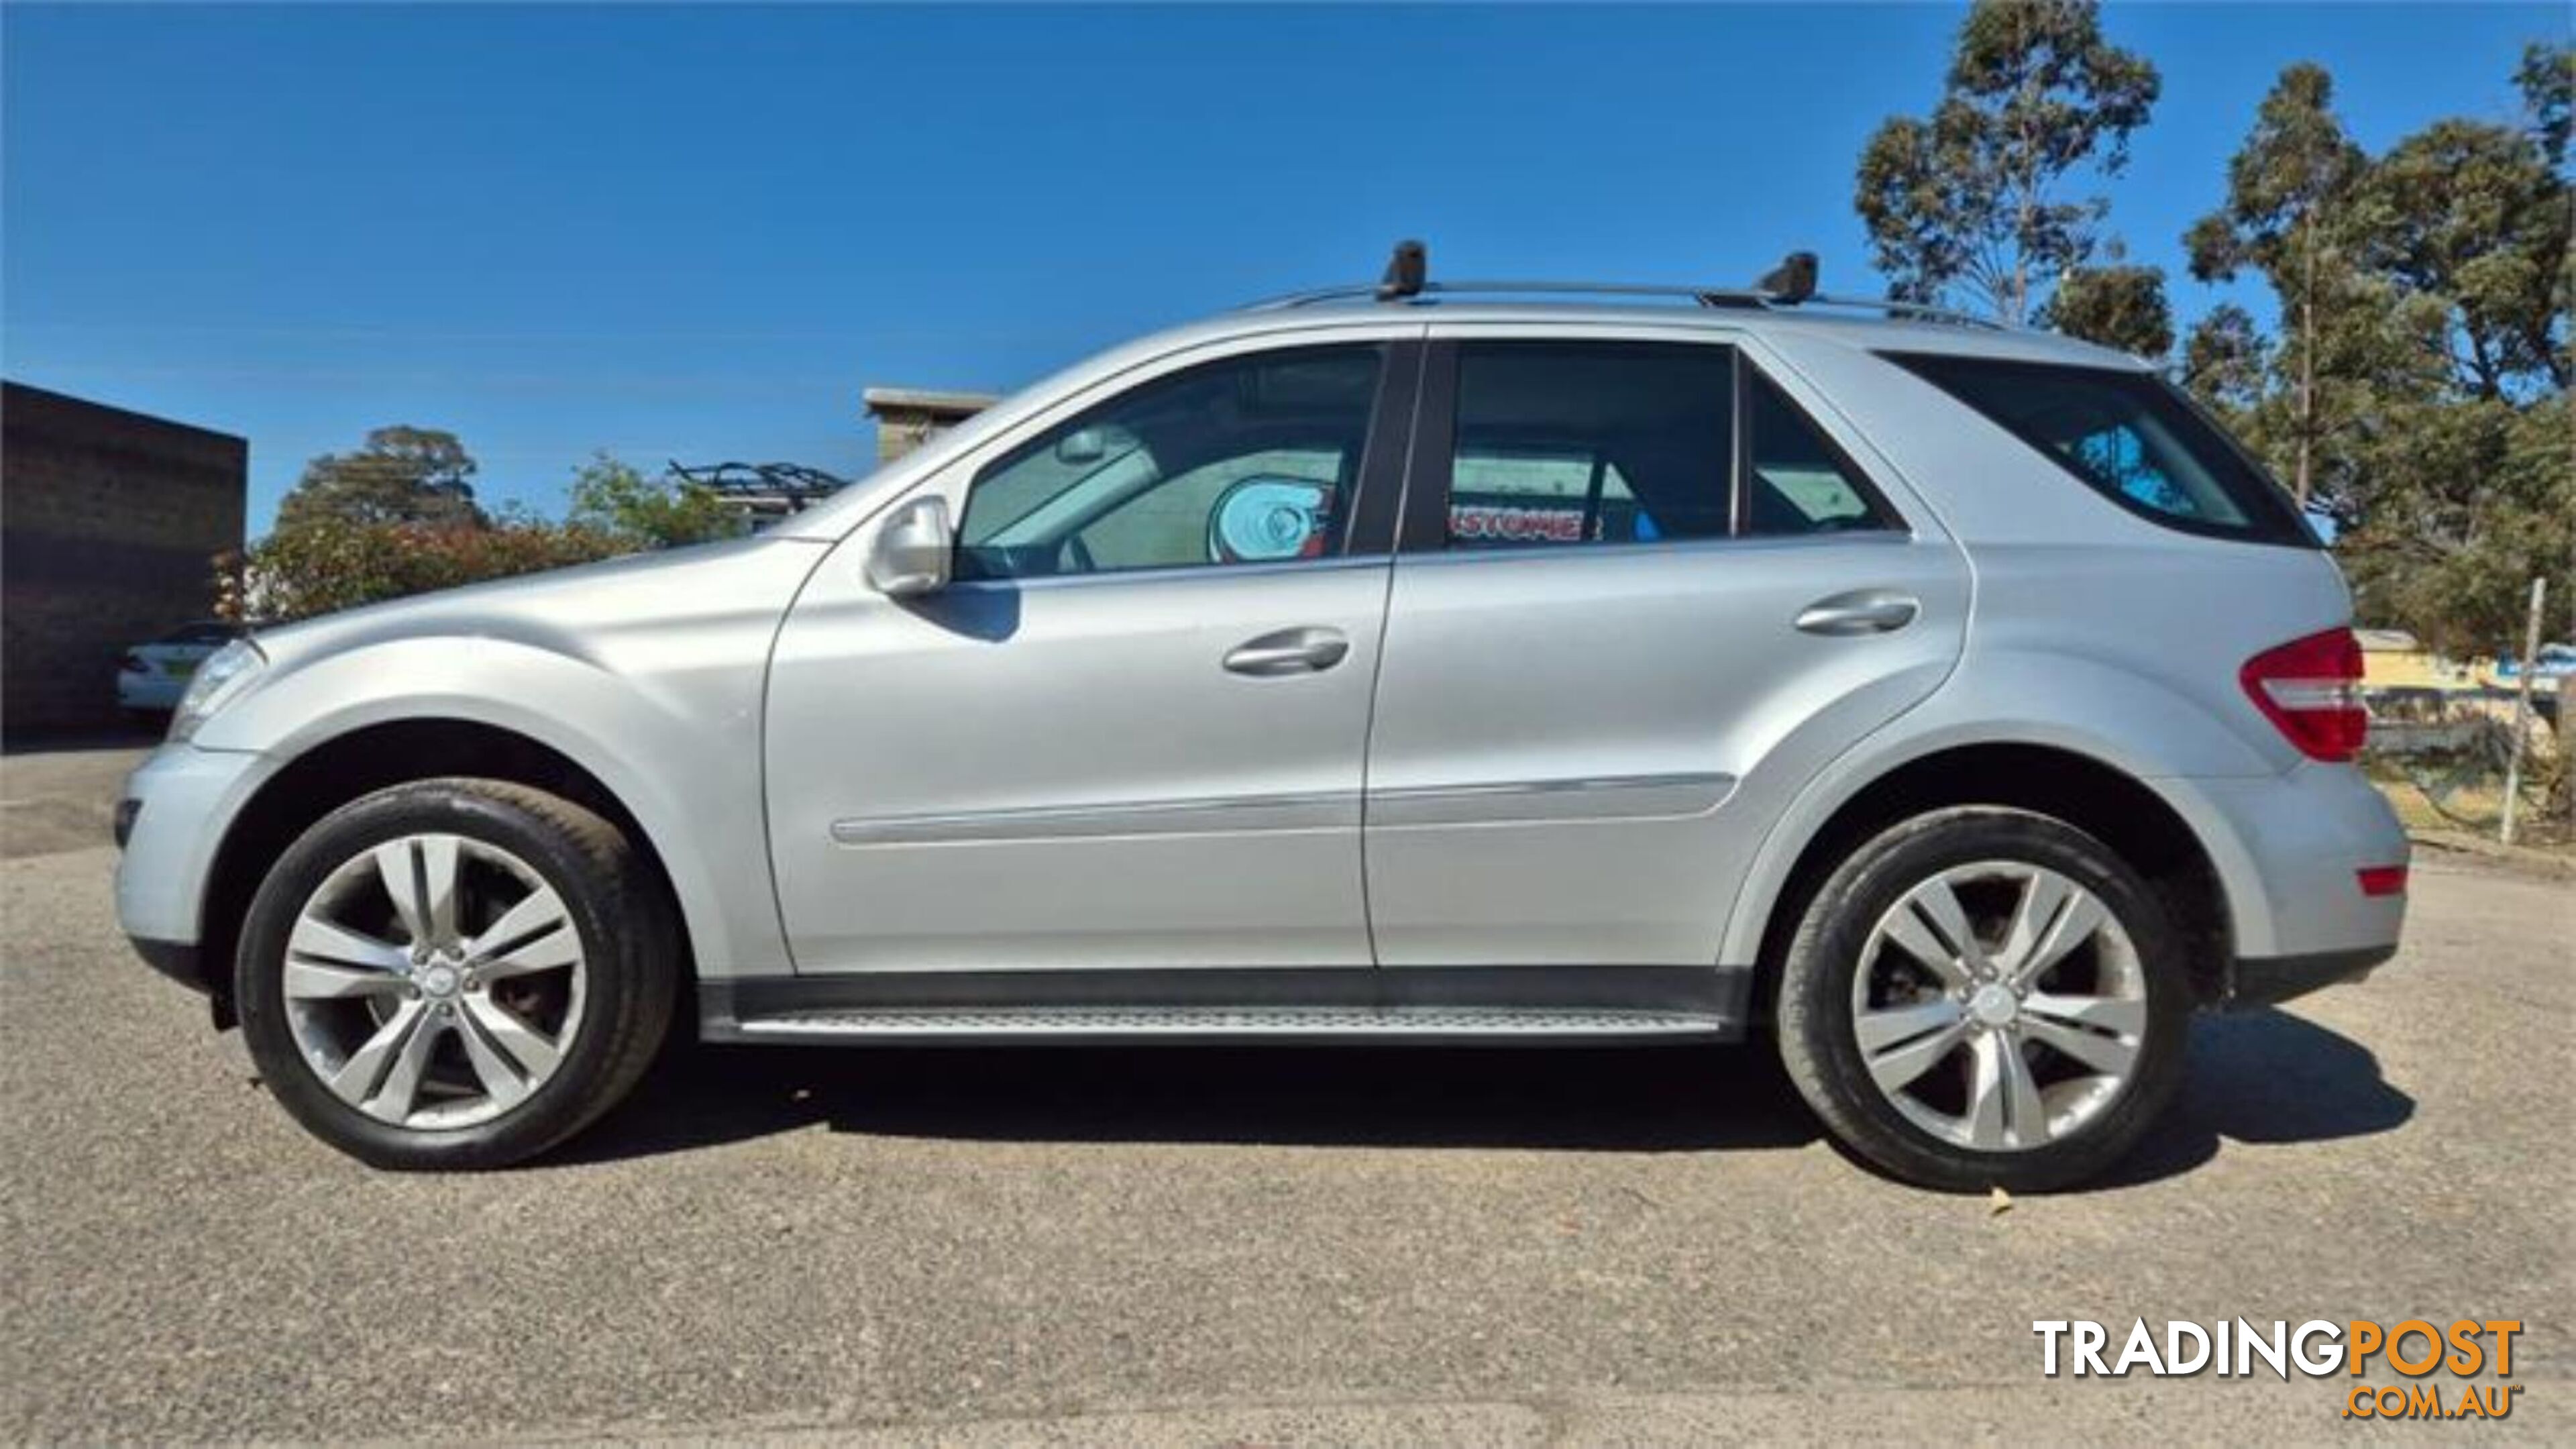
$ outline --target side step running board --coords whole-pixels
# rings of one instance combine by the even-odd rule
[[[1454,1044],[1593,1044],[1717,1040],[1729,1036],[1732,1022],[1717,1014],[1638,1010],[1423,1006],[1366,1007],[1176,1007],[866,1008],[797,1011],[705,1023],[708,1040],[919,1045],[1254,1042],[1438,1042]]]

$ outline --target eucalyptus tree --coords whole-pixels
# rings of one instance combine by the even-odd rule
[[[2098,5],[2088,0],[1976,0],[1958,33],[1941,100],[1927,117],[1891,117],[1873,134],[1860,159],[1854,200],[1871,238],[1876,263],[1901,299],[1933,303],[1955,291],[2012,324],[2036,319],[2060,278],[2089,261],[2098,247],[2108,201],[2080,184],[2117,175],[2125,166],[2130,134],[2147,121],[2161,80],[2149,61],[2104,39]]]

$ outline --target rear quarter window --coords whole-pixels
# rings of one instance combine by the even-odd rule
[[[2134,514],[2182,532],[2253,542],[2317,548],[2317,540],[2287,495],[2225,432],[2162,378],[2146,372],[1945,355],[1881,354],[1941,389],[2034,449],[2073,477]]]

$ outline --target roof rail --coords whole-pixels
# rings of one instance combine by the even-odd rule
[[[2012,325],[1991,317],[1895,298],[1872,298],[1833,294],[1816,294],[1799,306],[1804,307],[1842,308],[1886,313],[1899,320],[1920,321],[2005,332],[2017,330]]]
[[[1377,284],[1349,284],[1298,292],[1250,304],[1246,311],[1288,310],[1330,302],[1372,300],[1393,305],[1421,305],[1461,296],[1597,296],[1687,300],[1701,307],[1789,311],[1815,307],[1883,312],[1897,318],[2004,331],[2007,324],[1962,312],[1899,299],[1819,294],[1814,291],[1815,263],[1812,253],[1796,253],[1752,288],[1550,280],[1429,280],[1421,242],[1399,242],[1384,279]]]

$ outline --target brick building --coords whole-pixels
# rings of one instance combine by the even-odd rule
[[[245,525],[247,444],[244,439],[13,383],[0,384],[0,637],[0,730],[10,734],[100,727],[115,721],[114,677],[122,651],[185,622],[206,617],[212,604],[212,558],[242,545]]]
[[[911,452],[925,442],[995,403],[996,396],[984,393],[871,386],[862,393],[866,412],[877,424],[877,458],[881,465]]]

